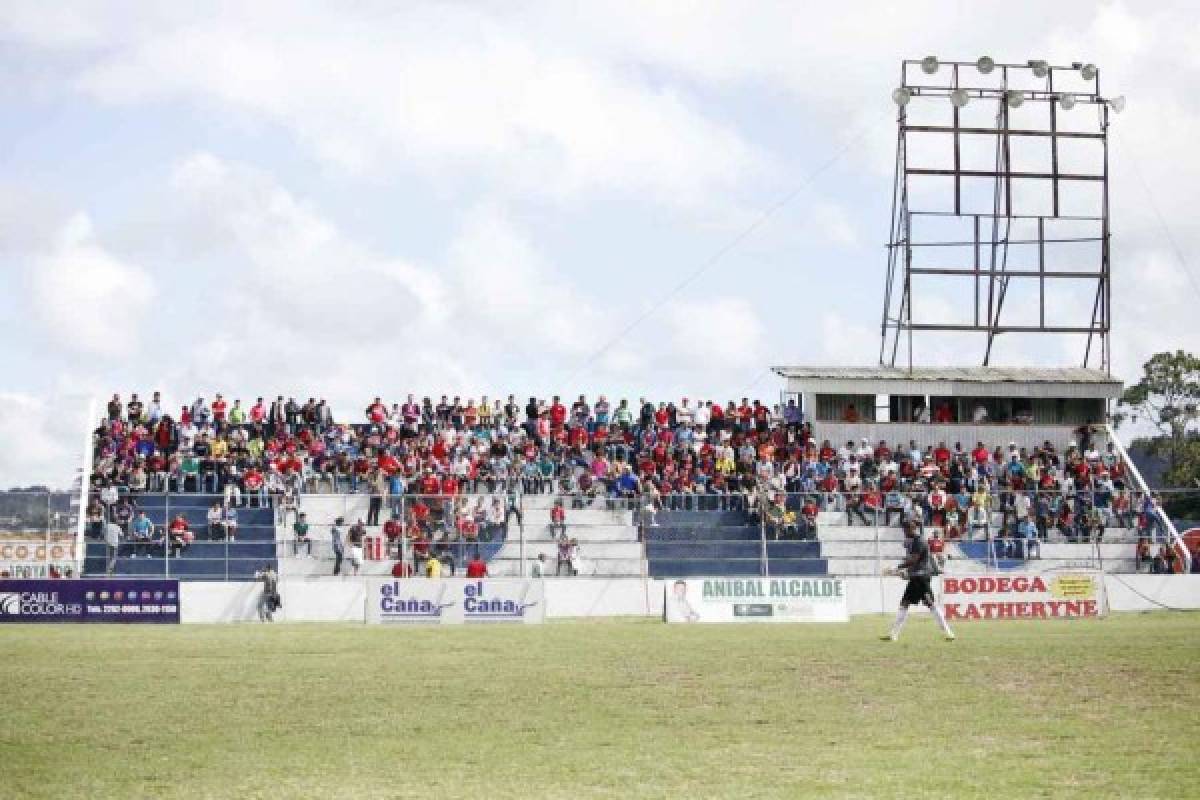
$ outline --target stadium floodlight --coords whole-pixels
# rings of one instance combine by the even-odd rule
[[[1031,68],[1034,75],[1039,78],[1043,78],[1047,76],[1049,71],[1048,63],[1043,60],[1030,60],[1027,65]]]
[[[985,55],[979,58],[976,63],[976,67],[981,74],[990,74],[993,70],[995,66],[994,60],[990,57]]]
[[[924,73],[932,75],[938,71],[939,65],[938,59],[934,56],[930,55],[922,59],[921,64],[921,68]]]
[[[1096,77],[1097,69],[1094,64],[1089,63],[1083,65],[1080,70],[1081,76],[1085,81],[1091,81]]]
[[[1058,101],[1061,108],[1068,111],[1074,107],[1076,103],[1075,96],[1068,94],[1059,95]]]
[[[894,103],[898,106],[902,108],[910,102],[912,96],[909,89],[901,87],[896,89],[892,93],[892,98]]]
[[[1023,104],[1025,97],[1022,91],[1013,89],[1006,92],[1006,99],[1009,106],[1013,108],[1019,107]]]
[[[1126,98],[1122,95],[1111,99],[1109,102],[1110,106],[1115,113],[1120,113],[1126,108]]]
[[[953,106],[959,108],[966,106],[969,101],[969,95],[966,89],[959,88],[954,90],[950,94],[950,99]]]

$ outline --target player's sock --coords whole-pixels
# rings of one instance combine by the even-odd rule
[[[930,610],[947,639],[953,639],[954,635],[947,622],[941,607],[935,604]]]
[[[906,620],[908,615],[908,606],[902,606],[898,611],[897,615],[890,633],[892,639],[897,639]]]

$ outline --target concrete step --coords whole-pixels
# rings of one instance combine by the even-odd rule
[[[585,540],[580,537],[579,544],[581,553],[584,558],[597,559],[627,559],[640,560],[642,556],[642,545],[637,542],[597,540]],[[557,545],[551,541],[531,541],[527,540],[525,544],[525,554],[527,559],[536,559],[538,554],[545,553],[548,559],[555,560],[557,556]],[[496,559],[519,559],[521,551],[520,542],[506,542],[497,554]]]
[[[568,526],[577,525],[584,526],[607,525],[633,526],[632,512],[624,511],[611,511],[600,509],[577,509],[565,508],[565,519]],[[537,509],[533,510],[525,509],[522,520],[527,527],[550,524],[551,518],[551,511],[547,509]]]
[[[566,535],[570,538],[576,538],[581,541],[602,541],[625,542],[638,540],[638,530],[635,526],[623,525],[575,525],[569,519],[566,528]],[[548,523],[544,525],[527,525],[523,528],[526,541],[551,541],[553,537]],[[514,530],[510,538],[519,539],[519,534]]]
[[[877,553],[890,564],[904,558],[905,552],[904,544],[898,541],[892,542],[880,542],[877,551],[875,542],[841,541],[833,541],[821,538],[821,553],[831,559],[874,559]]]
[[[640,577],[643,573],[643,559],[615,558],[588,558],[585,552],[580,577]],[[504,559],[489,561],[489,573],[494,576],[511,576],[516,577],[522,575],[520,559]],[[548,557],[544,563],[548,575],[553,575],[557,566],[556,560]],[[532,560],[526,560],[525,573],[529,573]]]

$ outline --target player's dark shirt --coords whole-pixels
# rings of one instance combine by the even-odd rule
[[[910,565],[907,570],[910,577],[931,577],[933,573],[932,560],[927,540],[923,534],[919,533],[907,542],[907,549]]]

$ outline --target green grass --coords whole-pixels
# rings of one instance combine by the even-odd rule
[[[957,643],[942,643],[929,619],[912,618],[899,644],[879,642],[884,618],[859,618],[847,625],[670,626],[650,621],[585,621],[534,626],[427,629],[308,625],[193,627],[0,627],[3,676],[0,691],[0,798],[359,797],[1195,797],[1199,791],[1197,698],[1200,615],[1151,614],[1057,623],[1006,622],[961,624]]]

